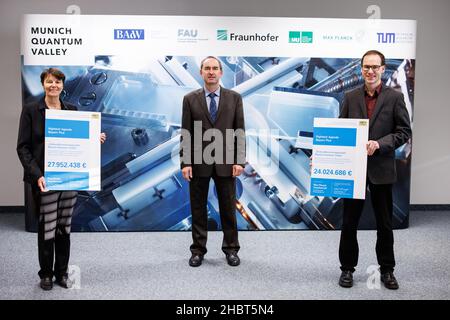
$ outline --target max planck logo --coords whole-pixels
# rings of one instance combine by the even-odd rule
[[[114,39],[117,40],[144,40],[144,29],[114,29]]]

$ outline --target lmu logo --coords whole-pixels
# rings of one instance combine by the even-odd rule
[[[396,37],[395,33],[377,33],[378,39],[377,38],[378,43],[394,43],[396,42],[395,35]]]

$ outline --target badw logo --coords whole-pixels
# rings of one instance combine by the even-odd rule
[[[144,29],[114,29],[114,39],[117,40],[144,40],[145,34]]]

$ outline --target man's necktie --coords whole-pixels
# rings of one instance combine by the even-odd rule
[[[216,121],[217,113],[217,105],[215,100],[216,94],[213,92],[212,92],[208,95],[210,98],[210,114],[213,121],[214,122]]]

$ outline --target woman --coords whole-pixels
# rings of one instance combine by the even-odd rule
[[[41,278],[40,287],[44,290],[51,290],[53,286],[53,275],[57,284],[65,288],[70,288],[71,284],[68,278],[68,266],[70,251],[70,240],[71,218],[77,195],[77,191],[47,191],[44,175],[44,147],[45,109],[78,110],[75,106],[61,100],[60,95],[64,87],[65,75],[59,70],[55,68],[50,68],[43,71],[40,77],[44,92],[44,97],[38,101],[24,107],[21,114],[17,146],[18,155],[24,169],[24,181],[31,184],[35,206],[34,210],[38,218],[38,247],[40,270],[38,274]],[[105,142],[106,136],[103,132],[100,137],[101,143]]]

